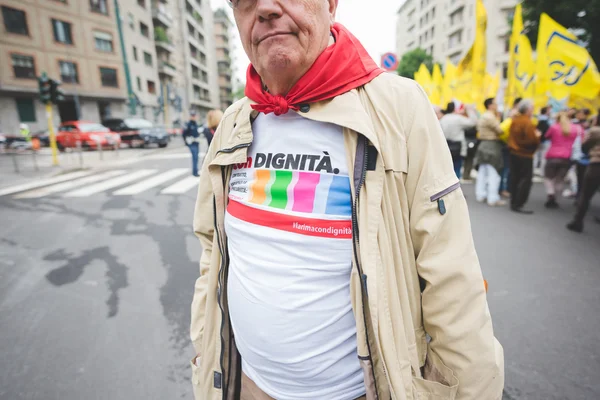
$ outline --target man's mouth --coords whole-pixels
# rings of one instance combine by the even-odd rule
[[[278,31],[274,32],[270,32],[264,35],[258,40],[257,44],[259,44],[267,39],[274,37],[288,35],[292,34],[291,32],[287,32]]]

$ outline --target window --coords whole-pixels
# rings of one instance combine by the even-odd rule
[[[4,6],[1,7],[2,10],[3,18],[6,31],[11,33],[23,35],[29,35],[28,28],[25,11],[23,11]]]
[[[113,68],[99,67],[100,72],[101,82],[102,86],[107,87],[118,87],[117,72],[117,70]]]
[[[200,32],[198,35],[200,44],[204,46],[205,44],[205,38]]]
[[[431,30],[431,36],[433,39],[435,31],[435,27],[432,27]]]
[[[90,10],[93,12],[99,13],[101,14],[108,15],[108,13],[107,0],[90,0]]]
[[[140,23],[140,31],[142,35],[148,38],[149,38],[149,30],[148,26],[141,22]]]
[[[63,61],[59,61],[59,68],[62,82],[67,83],[79,83],[77,65],[72,62]]]
[[[144,63],[148,66],[152,66],[152,55],[146,52],[144,52]]]
[[[135,25],[134,16],[132,13],[128,13],[128,23],[131,29],[135,29]]]
[[[507,79],[508,75],[508,65],[507,63],[503,63],[502,69],[502,73],[503,79]]]
[[[73,44],[71,24],[70,23],[54,19],[52,19],[53,30],[54,34],[54,38],[57,42],[70,45]]]
[[[505,53],[508,53],[510,50],[510,36],[507,35],[504,39],[504,43]]]
[[[33,57],[24,55],[12,54],[12,60],[13,70],[15,78],[28,79],[36,79],[36,74],[34,61]]]
[[[137,0],[138,5],[144,8],[146,8],[145,0]]]
[[[133,57],[135,61],[138,61],[138,54],[137,49],[134,45],[133,48]]]
[[[433,7],[431,13],[432,13],[431,16],[432,14],[432,19],[435,19],[435,7]]]
[[[200,79],[200,71],[196,66],[192,65],[192,77],[195,79]]]
[[[113,36],[109,33],[94,31],[95,46],[96,50],[104,52],[114,52],[113,43]]]
[[[202,81],[206,83],[208,83],[208,74],[204,71],[201,72],[202,77]]]
[[[152,94],[156,94],[156,89],[155,82],[149,80],[147,81],[148,93]]]
[[[429,54],[433,56],[434,50],[434,45],[432,45],[430,49],[430,50]]]
[[[202,65],[206,65],[206,55],[202,52],[200,52],[200,61]]]
[[[136,78],[138,91],[140,91],[141,93],[142,89],[141,81],[140,77],[138,77]]]
[[[23,99],[19,98],[15,99],[20,121],[21,122],[36,122],[36,117],[34,103],[33,99]]]

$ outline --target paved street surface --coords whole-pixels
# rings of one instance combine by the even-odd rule
[[[158,399],[191,399],[189,360],[194,354],[187,336],[193,285],[198,275],[199,245],[191,226],[197,179],[190,176],[188,153],[182,152],[157,153],[140,160],[100,170],[84,170],[0,188],[0,400]],[[475,240],[485,276],[490,285],[489,300],[496,334],[504,346],[506,361],[506,400],[584,400],[600,398],[600,354],[598,342],[600,301],[600,226],[590,219],[583,235],[570,234],[564,227],[573,213],[572,202],[562,199],[562,210],[550,211],[543,209],[543,187],[537,184],[529,204],[537,213],[532,216],[523,216],[475,203],[472,184],[464,187],[469,200]],[[600,196],[596,197],[591,213],[600,216]]]

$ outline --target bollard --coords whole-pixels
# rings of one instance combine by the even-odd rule
[[[99,159],[102,160],[103,160],[103,156],[102,147],[100,141],[98,141],[97,144],[97,149],[99,152]]]
[[[16,152],[15,152],[13,148],[13,151],[11,153],[15,170],[16,173],[18,173],[20,172],[19,169]]]
[[[77,140],[76,145],[79,157],[80,168],[83,168],[83,159],[81,141],[79,140]]]
[[[39,171],[39,167],[37,161],[37,150],[33,150],[32,153],[34,169],[35,171]]]

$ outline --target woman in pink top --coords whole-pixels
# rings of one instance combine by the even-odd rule
[[[566,112],[560,112],[556,122],[548,130],[545,137],[551,144],[546,156],[547,161],[544,172],[545,176],[545,185],[548,197],[545,208],[558,208],[558,204],[556,200],[556,192],[561,193],[564,179],[571,165],[571,157],[573,144],[577,136],[583,133],[582,128],[578,125],[572,124]]]

